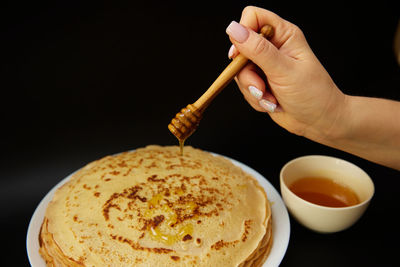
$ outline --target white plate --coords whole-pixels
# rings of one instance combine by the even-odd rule
[[[288,246],[290,234],[290,223],[288,213],[283,201],[276,189],[271,185],[267,179],[253,169],[242,163],[232,159],[228,158],[230,160],[236,165],[242,168],[246,172],[256,178],[260,184],[265,190],[271,203],[272,214],[273,242],[269,256],[263,266],[266,267],[272,267],[279,266],[286,252]],[[41,225],[44,218],[45,212],[48,204],[51,200],[56,190],[61,186],[68,181],[72,174],[71,174],[60,182],[48,192],[39,204],[32,217],[28,228],[26,244],[29,261],[33,267],[46,267],[45,261],[41,257],[39,253],[39,243],[38,238]]]

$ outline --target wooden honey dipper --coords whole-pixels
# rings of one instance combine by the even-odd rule
[[[181,155],[183,154],[183,148],[184,142],[197,128],[202,117],[202,114],[215,97],[225,88],[241,69],[247,64],[249,60],[241,54],[238,54],[200,98],[194,103],[188,105],[184,108],[173,118],[168,126],[168,128],[172,134],[176,136],[180,143]],[[272,37],[274,32],[272,26],[266,25],[260,29],[260,35],[268,39]]]

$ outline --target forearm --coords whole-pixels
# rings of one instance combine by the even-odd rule
[[[330,132],[335,134],[326,136],[319,141],[324,144],[350,153],[374,162],[396,169],[400,170],[400,102],[383,99],[375,98],[351,96],[346,96],[346,100],[342,111],[335,124],[335,130]]]

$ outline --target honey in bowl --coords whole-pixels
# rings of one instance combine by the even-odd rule
[[[314,177],[306,177],[298,180],[292,183],[289,187],[290,190],[299,197],[307,201],[318,205],[330,207],[347,207],[359,204],[360,203],[359,199],[354,191],[348,187],[344,185],[337,183],[331,179],[326,178]]]

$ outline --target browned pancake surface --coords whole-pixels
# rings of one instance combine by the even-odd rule
[[[101,266],[106,265],[165,266],[188,265],[207,266],[237,266],[241,264],[260,261],[260,255],[267,255],[266,244],[270,244],[270,209],[264,190],[258,185],[257,181],[227,160],[190,147],[185,147],[184,156],[179,156],[179,147],[148,146],[137,150],[103,158],[88,165],[73,175],[70,181],[58,190],[48,208],[41,233],[42,243],[41,252],[51,266]]]

